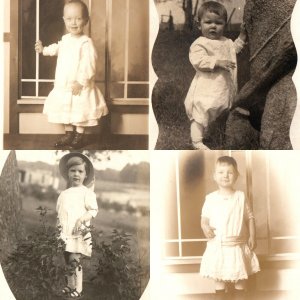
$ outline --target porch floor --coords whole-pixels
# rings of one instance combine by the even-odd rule
[[[148,150],[148,135],[112,135],[105,137],[103,137],[91,134],[86,134],[84,140],[85,144],[82,149],[89,150]],[[51,150],[56,149],[54,146],[55,142],[63,135],[49,134],[4,134],[3,143],[3,148],[6,150]]]
[[[252,293],[251,295],[247,295],[246,300],[294,300],[299,299],[299,294],[298,296],[294,293],[286,291],[260,291],[258,292]],[[215,299],[214,294],[197,294],[195,295],[185,295],[176,297],[176,300],[213,300]],[[228,294],[226,298],[226,300],[231,300],[235,299],[233,294]]]

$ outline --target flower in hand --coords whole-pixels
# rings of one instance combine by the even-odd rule
[[[83,224],[82,220],[79,218],[76,222],[73,230],[73,234],[79,233],[81,229],[81,227]]]
[[[248,240],[248,245],[250,249],[250,250],[254,250],[256,247],[256,239],[254,237],[250,236]]]
[[[43,52],[43,48],[44,48],[41,41],[39,39],[37,42],[36,40],[35,47],[35,51],[38,53],[42,53]]]
[[[83,88],[83,84],[82,86],[79,82],[75,81],[74,81],[71,88],[72,90],[72,94],[76,96],[76,95],[80,95],[81,92]]]

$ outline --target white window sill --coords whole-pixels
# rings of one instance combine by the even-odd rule
[[[128,99],[120,98],[115,98],[106,102],[110,105],[129,105],[144,106],[148,106],[149,104],[149,99],[147,98],[126,98]],[[45,98],[33,98],[28,97],[28,98],[17,99],[17,104],[24,105],[43,105],[45,100]]]

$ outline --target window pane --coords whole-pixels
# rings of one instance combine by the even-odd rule
[[[22,82],[22,86],[21,95],[24,96],[30,96],[35,97],[35,83],[29,82]]]
[[[164,203],[162,203],[165,214],[166,214],[164,219],[167,220],[164,222],[165,230],[165,239],[178,239],[178,226],[177,203],[176,187],[175,166],[175,159],[170,159],[170,161],[168,171],[169,180],[168,193],[166,193],[167,196]]]
[[[257,234],[257,238],[267,237],[268,230],[267,227],[267,187],[266,183],[267,173],[267,168],[266,159],[267,157],[264,151],[253,151],[251,155],[252,155],[252,182],[253,204],[253,210],[255,218]]]
[[[299,200],[300,188],[299,181],[300,159],[300,151],[268,151],[269,156],[270,168],[269,172],[270,182],[270,207],[271,219],[270,223],[271,229],[271,236],[299,235],[300,229],[300,225],[299,218],[300,220]]]
[[[111,64],[111,76],[113,81],[124,81],[125,52],[125,48],[126,46],[125,42],[126,32],[125,34],[126,26],[126,0],[113,0],[112,3],[112,34],[111,55],[112,59]]]
[[[165,249],[165,253],[166,257],[175,256],[179,256],[179,246],[177,242],[175,243],[166,243]]]
[[[52,1],[44,0],[40,0],[40,24],[39,28],[40,32],[40,39],[45,47],[61,40],[62,37],[65,33],[65,28],[64,23],[62,18],[63,14],[64,0],[50,0]],[[39,78],[42,79],[54,79],[57,57],[52,57],[40,55]]]
[[[271,245],[271,249],[272,253],[299,253],[300,251],[300,240],[272,240]]]
[[[40,82],[39,85],[39,96],[42,97],[47,97],[52,89],[53,89],[53,83],[51,82]]]
[[[111,86],[111,98],[124,98],[124,84],[112,83]]]
[[[184,242],[182,245],[182,252],[183,256],[202,256],[206,248],[206,242]]]
[[[181,151],[180,154],[179,166],[180,180],[180,201],[181,207],[182,237],[183,239],[194,238],[205,238],[200,226],[201,211],[205,200],[205,196],[216,189],[216,186],[213,177],[214,164],[221,151]]]
[[[91,37],[93,40],[97,53],[98,57],[96,65],[97,72],[96,76],[96,80],[105,81],[105,35],[106,13],[106,0],[92,0],[92,7],[90,13],[90,17]]]
[[[21,74],[22,78],[27,79],[31,79],[35,78],[35,68],[36,64],[35,61],[36,57],[34,48],[36,27],[36,0],[24,0],[20,1],[21,5],[21,13],[22,11],[21,18],[21,64],[20,66],[22,71]]]
[[[149,48],[149,10],[148,8],[149,4],[149,0],[130,0],[129,43],[129,70],[128,79],[134,81],[148,81],[148,70]]]
[[[129,84],[128,87],[128,98],[148,98],[149,94],[149,87],[148,85],[138,84]]]

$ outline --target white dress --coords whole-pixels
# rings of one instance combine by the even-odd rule
[[[216,191],[207,195],[202,210],[202,217],[209,218],[209,225],[215,228],[215,237],[207,242],[207,246],[201,262],[200,273],[203,277],[206,277],[221,281],[230,281],[234,282],[240,280],[247,279],[249,275],[258,272],[260,269],[257,257],[247,244],[249,234],[245,222],[254,217],[245,199],[245,194],[241,191],[236,191],[230,198],[226,199]]]
[[[59,195],[57,202],[56,210],[58,214],[58,223],[61,227],[61,237],[64,241],[66,245],[65,251],[73,253],[80,253],[87,256],[91,256],[92,250],[92,242],[90,233],[84,234],[79,233],[73,234],[74,227],[77,220],[81,217],[88,211],[94,218],[96,216],[98,211],[98,207],[95,193],[85,186],[82,186],[76,187],[72,187],[65,190]],[[86,222],[84,227],[82,224],[82,228],[83,230],[86,226],[90,226],[90,222]]]
[[[194,41],[190,48],[189,58],[191,63],[196,71],[196,73],[191,84],[185,100],[185,104],[186,112],[190,120],[194,120],[205,127],[211,122],[215,120],[221,113],[223,111],[230,108],[237,90],[237,73],[236,69],[229,71],[224,70],[220,68],[215,68],[216,60],[229,60],[236,63],[236,54],[244,47],[244,42],[239,38],[234,42],[230,39],[223,37],[218,40],[212,40],[204,37],[200,37]]]
[[[108,110],[103,96],[95,84],[96,62],[97,57],[95,48],[91,39],[85,35],[78,37],[73,37],[70,33],[63,36],[61,41],[55,44],[43,48],[43,55],[58,56],[55,77],[54,87],[46,99],[43,112],[48,116],[48,121],[52,123],[69,124],[76,126],[96,126],[100,117],[108,114]],[[79,95],[72,95],[71,86],[74,81],[78,81],[84,87]]]

